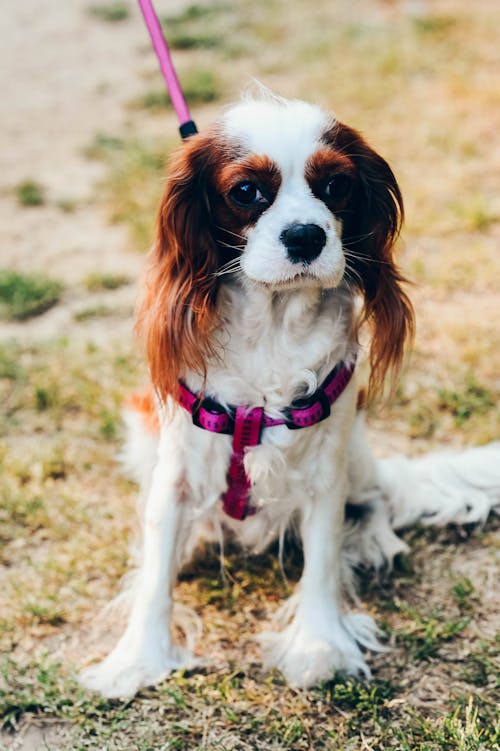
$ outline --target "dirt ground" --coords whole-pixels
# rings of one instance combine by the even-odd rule
[[[88,149],[99,132],[152,139],[171,138],[177,126],[171,111],[159,115],[129,105],[157,78],[157,68],[138,9],[131,3],[124,23],[105,23],[89,12],[89,1],[24,0],[7,3],[0,15],[0,132],[2,148],[0,178],[0,267],[55,276],[64,283],[63,299],[47,313],[24,322],[0,321],[0,344],[16,342],[22,347],[42,346],[60,336],[114,352],[116,347],[131,349],[134,300],[144,252],[125,224],[110,221],[109,206],[102,187],[110,170],[106,161],[88,158]],[[465,124],[463,136],[457,123],[479,104],[471,98],[489,95],[487,106],[500,103],[492,82],[498,45],[485,28],[494,4],[485,3],[483,76],[474,77],[475,91],[464,92],[456,80],[456,100],[471,108],[456,106],[453,135],[466,155],[474,128],[479,134],[476,158],[471,167],[464,156],[463,173],[455,174],[460,165],[446,151],[446,175],[426,194],[426,181],[416,173],[415,163],[405,157],[404,139],[395,137],[392,126],[378,128],[377,139],[395,152],[410,209],[423,209],[419,228],[411,218],[403,249],[405,270],[419,282],[411,294],[417,308],[418,330],[413,375],[406,376],[405,393],[386,416],[373,415],[371,430],[379,454],[402,450],[416,453],[442,443],[453,445],[493,439],[500,423],[494,409],[475,415],[460,430],[446,407],[435,407],[440,383],[451,392],[471,369],[492,394],[498,394],[500,359],[498,279],[500,227],[500,203],[496,167],[500,167],[499,112]],[[496,592],[498,579],[498,538],[494,525],[488,528],[483,543],[476,533],[460,547],[461,532],[430,538],[427,548],[416,539],[415,567],[420,567],[416,602],[424,608],[427,599],[438,607],[441,591],[431,582],[435,576],[432,555],[436,555],[446,591],[458,581],[468,580],[480,599],[463,652],[477,639],[493,644],[500,625]],[[86,591],[74,623],[39,631],[21,618],[15,622],[27,653],[35,653],[38,644],[55,646],[54,652],[78,663],[96,598],[100,607],[124,571],[125,544],[111,563],[111,584],[104,575]],[[72,727],[58,716],[42,723],[36,712],[18,726],[17,734],[1,732],[0,747],[13,751],[78,749]],[[455,210],[465,229],[455,235],[444,219],[435,217],[436,205],[457,188],[457,201],[467,180],[478,181],[482,174],[489,205],[463,217],[463,203]],[[407,670],[401,685],[419,711],[443,692],[439,682],[450,680],[443,663]],[[117,445],[103,447],[103,468],[90,492],[93,510],[108,502],[111,516],[117,517],[120,501],[109,486],[108,472],[116,484],[120,482],[113,458]],[[267,47],[259,74],[284,94],[304,96],[308,79],[298,71],[296,80],[274,58]],[[242,59],[227,60],[227,91],[218,102],[204,105],[196,116],[203,127],[255,72]],[[438,85],[429,91],[429,143],[424,169],[431,169],[439,146],[437,132],[446,127]],[[386,2],[368,4],[373,22],[410,12],[421,13],[426,4]],[[15,185],[32,178],[44,185],[45,203],[40,208],[19,205]],[[90,291],[83,281],[94,272],[124,275],[130,281],[116,290]],[[395,127],[411,128],[423,84],[416,79],[406,124],[404,106],[386,110]],[[80,311],[102,306],[116,307],[122,313],[108,319],[78,316]],[[189,0],[160,1],[156,5],[162,15],[178,13],[190,6]],[[214,608],[207,641],[220,641],[224,617]],[[369,134],[374,108],[355,112],[367,121],[355,123]],[[405,582],[392,590],[411,600],[412,583]],[[119,522],[113,540],[130,532],[130,521]],[[319,85],[327,105],[333,104],[334,94],[325,83]],[[124,489],[126,513],[131,514],[134,490]],[[439,12],[453,18],[454,3],[440,2]],[[14,542],[10,561],[22,560],[22,545]],[[261,748],[314,748],[289,741],[287,745],[268,745]],[[233,745],[199,745],[195,748],[249,748],[232,741]],[[392,616],[394,628],[409,615],[402,610]],[[40,439],[50,442],[50,428],[43,428]],[[477,253],[478,265],[470,269],[470,254]],[[5,443],[18,441],[15,427]],[[432,748],[415,743],[400,749]],[[339,81],[340,100],[349,100]],[[441,411],[437,428],[431,411]],[[375,662],[384,677],[384,659]],[[93,745],[84,748],[108,748],[103,741]],[[130,748],[161,748],[135,743]],[[255,658],[253,647],[248,647],[249,662]],[[478,749],[482,746],[455,746],[449,748]],[[391,57],[384,64],[389,78]],[[355,748],[344,737],[345,749]],[[191,584],[183,585],[189,597]],[[213,647],[216,657],[227,660]]]
[[[0,222],[2,265],[20,270],[53,270],[70,285],[64,302],[41,319],[36,319],[26,325],[4,324],[1,334],[5,337],[51,337],[64,329],[73,335],[75,305],[81,302],[71,289],[87,274],[96,270],[125,271],[135,278],[141,265],[139,254],[123,252],[128,245],[123,227],[110,225],[99,202],[95,200],[96,185],[103,175],[103,164],[85,158],[84,152],[94,133],[100,130],[122,131],[128,118],[123,104],[140,89],[141,47],[144,43],[144,30],[139,23],[131,23],[110,32],[108,25],[98,23],[87,13],[88,2],[55,3],[51,0],[21,3],[10,3],[1,18],[3,42],[0,78],[3,94],[0,105],[3,150],[1,176]],[[46,187],[48,206],[27,211],[17,203],[11,187],[34,176]],[[63,200],[75,201],[78,206],[77,211],[65,213],[56,204]],[[124,292],[125,302],[133,303],[133,291],[132,287]]]

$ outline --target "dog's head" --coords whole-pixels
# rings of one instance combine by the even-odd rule
[[[190,369],[204,374],[207,360],[213,353],[212,335],[218,323],[216,303],[219,285],[235,274],[244,284],[264,286],[272,293],[306,287],[330,289],[345,285],[364,298],[363,319],[373,324],[370,354],[372,392],[381,386],[387,372],[400,366],[405,341],[413,327],[412,308],[400,285],[403,280],[393,260],[393,248],[403,217],[402,196],[391,168],[357,132],[305,102],[268,97],[241,102],[227,112],[221,122],[205,133],[191,136],[174,155],[159,213],[157,240],[151,256],[144,299],[139,314],[139,328],[145,333],[152,380],[161,396],[177,393],[177,379]]]

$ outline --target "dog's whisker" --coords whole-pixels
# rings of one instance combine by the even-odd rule
[[[222,231],[227,234],[231,235],[242,241],[246,241],[246,239],[244,235],[235,232],[219,225],[216,225],[216,229]]]
[[[346,271],[348,275],[350,275],[351,279],[348,278],[349,281],[353,281],[357,280],[358,284],[362,286],[362,278],[360,274],[351,266],[347,263],[346,264]]]
[[[219,277],[230,274],[234,273],[237,271],[241,270],[240,258],[236,258],[238,259],[233,259],[219,268],[214,275],[215,277]]]
[[[358,242],[368,239],[374,236],[376,232],[372,231],[371,231],[366,233],[358,235],[353,235],[343,238],[343,243]]]
[[[350,259],[358,262],[361,264],[369,264],[382,265],[380,264],[390,265],[390,261],[386,261],[381,259],[368,257],[368,256],[355,253],[343,247],[343,252],[346,259]]]
[[[235,250],[242,252],[244,249],[244,245],[239,245],[228,243],[223,241],[219,241],[219,245],[223,247]]]

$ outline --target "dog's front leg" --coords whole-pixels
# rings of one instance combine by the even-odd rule
[[[338,671],[354,674],[370,675],[358,644],[376,646],[376,627],[368,615],[347,613],[343,607],[341,564],[341,549],[344,508],[347,491],[347,474],[344,466],[337,466],[333,490],[317,489],[303,512],[301,527],[304,556],[304,569],[297,591],[283,607],[277,619],[292,619],[282,632],[263,634],[263,643],[266,665],[278,667],[292,685],[307,687],[330,678]]]
[[[167,458],[160,444],[160,458],[155,468],[145,510],[143,559],[134,587],[132,607],[125,632],[109,656],[101,663],[84,671],[80,678],[84,685],[109,697],[125,697],[133,695],[139,688],[155,684],[171,671],[187,664],[190,659],[183,649],[173,644],[170,629],[172,609],[172,592],[186,536],[189,530],[189,507],[184,496],[179,458],[170,454]]]

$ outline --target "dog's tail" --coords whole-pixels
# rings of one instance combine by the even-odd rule
[[[422,457],[411,459],[401,456],[375,460],[368,443],[363,412],[357,416],[350,444],[350,492],[344,536],[344,554],[351,567],[364,566],[379,568],[385,564],[391,564],[395,555],[408,550],[407,545],[394,532],[417,524],[441,526],[451,523],[459,524],[484,522],[492,510],[500,513],[500,441],[482,447],[459,451],[445,451],[430,453]]]
[[[484,446],[456,452],[442,451],[431,453],[419,458],[412,459],[397,457],[376,461],[376,471],[377,481],[389,510],[392,528],[397,530],[419,522],[426,525],[442,526],[449,523],[459,524],[484,522],[492,510],[500,511],[500,442],[495,442]]]

